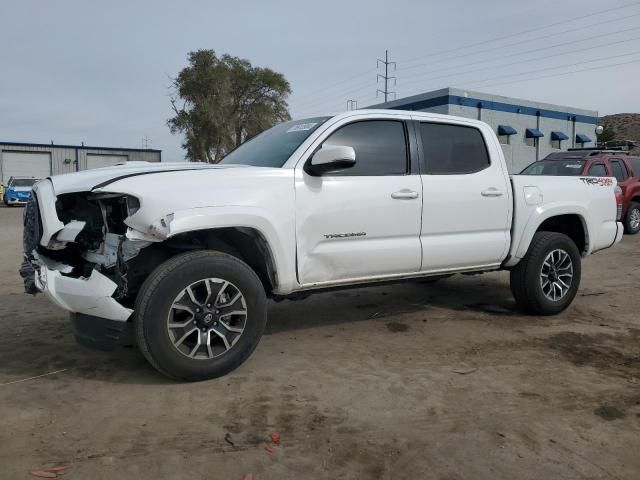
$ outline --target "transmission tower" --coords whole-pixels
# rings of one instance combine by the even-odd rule
[[[395,91],[389,91],[389,81],[392,79],[395,87],[396,83],[396,77],[389,76],[389,66],[392,65],[395,72],[396,68],[396,62],[389,61],[388,50],[385,50],[385,56],[384,60],[380,59],[377,59],[377,68],[379,68],[381,64],[384,65],[384,75],[380,73],[377,74],[377,84],[382,78],[384,81],[384,90],[378,89],[376,91],[376,98],[379,92],[384,95],[384,102],[387,103],[389,94],[393,94],[395,99]]]

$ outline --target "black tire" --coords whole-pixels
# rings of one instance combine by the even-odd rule
[[[574,299],[580,284],[581,272],[581,256],[573,240],[564,234],[552,232],[537,232],[534,236],[525,257],[511,270],[510,283],[512,293],[518,305],[528,313],[543,315],[554,315],[566,309]],[[543,265],[548,255],[555,250],[560,250],[566,252],[572,261],[573,277],[565,294],[555,301],[546,296],[542,288],[541,277]]]
[[[140,350],[153,367],[167,376],[178,380],[196,381],[214,378],[224,375],[241,365],[251,354],[258,344],[266,325],[266,297],[263,285],[254,271],[245,263],[239,259],[230,255],[214,251],[197,251],[186,253],[170,258],[155,269],[144,282],[136,299],[134,321],[134,328],[137,342]],[[174,300],[189,285],[207,278],[216,278],[224,280],[237,287],[244,297],[247,313],[243,331],[237,340],[226,352],[215,358],[195,359],[181,353],[171,340],[167,326],[168,316]]]
[[[640,217],[640,203],[636,202],[631,202],[627,210],[624,221],[624,225],[625,233],[633,235],[637,234],[640,230],[640,223],[636,223],[635,219]],[[635,214],[637,217],[633,218]]]

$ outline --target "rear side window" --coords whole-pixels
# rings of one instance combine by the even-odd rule
[[[610,160],[610,164],[612,171],[613,176],[617,179],[618,183],[623,181],[626,180],[627,176],[626,168],[622,165],[621,161],[617,160]]]
[[[426,165],[426,174],[467,174],[476,172],[487,168],[490,164],[489,158],[483,136],[478,129],[471,127],[444,124],[428,123],[420,123],[420,129]]]
[[[587,175],[589,176],[593,176],[602,177],[607,176],[606,168],[605,168],[604,164],[593,164],[589,169]]]
[[[350,146],[355,150],[356,164],[351,168],[337,170],[330,175],[353,176],[368,176],[403,175],[407,173],[407,166],[408,162],[406,138],[404,125],[402,121],[373,120],[358,122],[346,125],[335,132],[323,142],[323,146]]]
[[[639,177],[640,177],[640,158],[630,158],[629,161],[631,164],[633,170],[634,176]]]

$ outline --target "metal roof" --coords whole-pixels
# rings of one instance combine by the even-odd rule
[[[0,141],[0,146],[19,147],[30,147],[53,148],[83,149],[88,150],[118,151],[133,152],[155,152],[159,153],[162,151],[158,149],[130,148],[122,147],[110,147],[96,146],[82,145],[50,144],[20,142],[10,142]]]

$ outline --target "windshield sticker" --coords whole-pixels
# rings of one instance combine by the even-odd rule
[[[573,168],[578,169],[582,168],[582,165],[580,164],[568,164],[564,166],[567,168]]]
[[[613,180],[612,178],[602,177],[581,177],[580,179],[583,183],[591,185],[602,186],[612,186],[613,184]]]
[[[287,133],[297,132],[302,131],[306,131],[311,129],[318,124],[315,122],[313,123],[303,123],[295,125],[289,128],[286,132]]]

